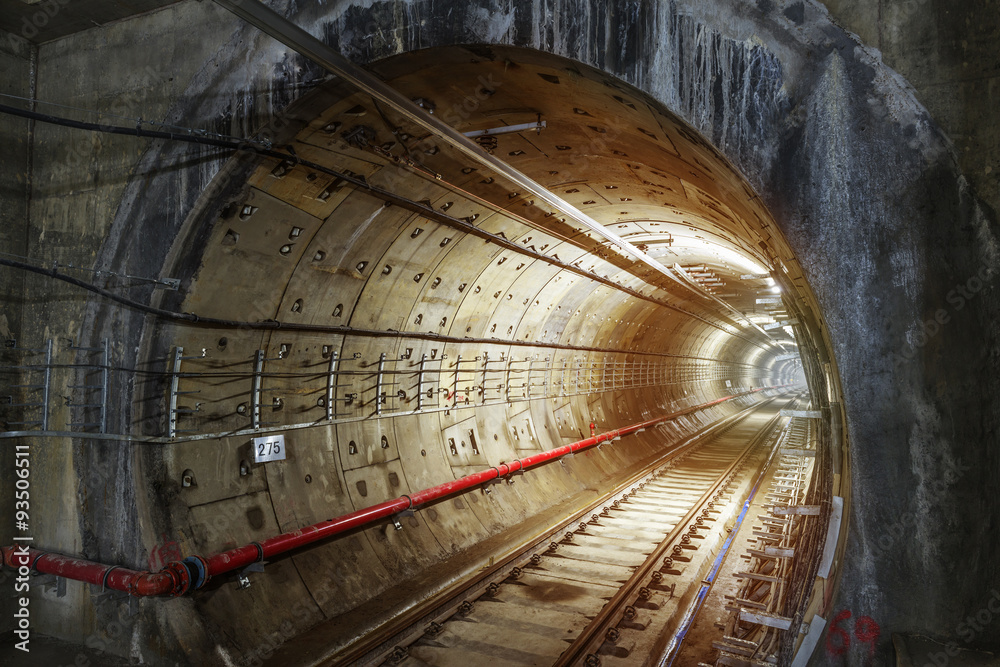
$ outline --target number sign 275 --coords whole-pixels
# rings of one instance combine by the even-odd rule
[[[284,435],[273,435],[271,436],[257,437],[252,440],[253,457],[255,463],[260,463],[270,461],[282,460],[286,458],[286,453]]]

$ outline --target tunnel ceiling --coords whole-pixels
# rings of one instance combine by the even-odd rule
[[[544,121],[543,130],[498,136],[493,153],[667,266],[669,276],[623,256],[608,241],[591,236],[436,139],[418,134],[389,109],[333,80],[289,107],[259,135],[290,158],[263,157],[250,145],[220,170],[174,244],[168,270],[183,281],[179,292],[161,292],[161,307],[232,321],[227,327],[159,323],[147,331],[144,354],[148,366],[174,374],[169,388],[155,372],[137,384],[132,423],[148,435],[164,435],[163,416],[169,415],[169,447],[146,451],[142,465],[146,477],[155,533],[182,535],[188,552],[209,554],[289,531],[586,437],[589,428],[613,428],[702,406],[647,435],[575,463],[568,477],[558,465],[483,503],[477,491],[427,510],[400,532],[382,525],[275,566],[258,584],[269,605],[290,614],[305,589],[317,602],[316,616],[297,620],[331,651],[433,590],[443,569],[474,567],[478,557],[524,538],[517,530],[538,530],[556,503],[578,504],[666,446],[759,397],[748,390],[795,380],[798,342],[815,358],[820,331],[808,286],[766,209],[740,174],[697,134],[643,94],[603,73],[555,56],[514,48],[449,47],[410,53],[373,67],[388,83],[462,132]],[[220,626],[257,622],[231,587],[223,587],[198,600],[204,618]],[[251,465],[249,437],[272,431],[287,435],[288,460]]]
[[[200,259],[183,310],[238,320],[267,320],[480,339],[689,355],[774,370],[775,359],[795,351],[791,325],[772,271],[796,303],[804,284],[767,211],[739,173],[694,131],[635,89],[585,66],[528,50],[456,47],[413,53],[377,64],[377,70],[389,83],[462,132],[544,121],[544,129],[495,136],[494,153],[677,273],[674,281],[619,254],[609,243],[575,226],[432,137],[416,135],[392,110],[333,82],[293,107],[269,129],[301,159],[326,166],[407,200],[401,206],[343,179],[290,162],[262,158],[237,196],[210,204],[222,212],[205,246],[176,249],[185,260]],[[192,348],[214,348],[213,341],[192,340]]]

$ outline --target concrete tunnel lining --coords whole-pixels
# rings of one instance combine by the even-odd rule
[[[991,266],[991,219],[965,189],[944,140],[898,80],[878,60],[829,23],[822,8],[807,2],[805,25],[789,36],[791,24],[766,10],[748,17],[681,4],[662,9],[640,29],[633,17],[618,17],[623,34],[645,33],[653,25],[671,25],[664,33],[671,39],[700,31],[734,53],[742,53],[746,35],[755,33],[764,44],[745,49],[767,68],[750,89],[775,103],[743,123],[702,91],[709,90],[707,71],[691,65],[670,71],[695,74],[684,81],[647,66],[626,39],[627,49],[611,58],[586,39],[569,40],[577,25],[539,34],[516,22],[524,19],[515,12],[508,34],[489,32],[496,25],[467,18],[454,24],[490,42],[507,41],[553,51],[599,66],[650,92],[697,127],[742,169],[774,212],[809,277],[828,320],[851,418],[847,424],[853,442],[887,442],[886,448],[859,448],[852,451],[855,492],[862,500],[852,518],[852,557],[847,559],[843,605],[865,610],[884,623],[939,634],[978,600],[974,582],[994,577],[989,562],[981,562],[947,595],[933,586],[911,593],[919,599],[905,610],[894,603],[894,591],[938,562],[966,562],[931,526],[959,523],[963,535],[989,540],[933,491],[938,472],[974,453],[986,426],[956,424],[951,437],[941,437],[953,399],[967,412],[989,414],[989,399],[996,392],[991,379],[974,391],[958,373],[959,363],[942,370],[931,356],[950,342],[967,343],[968,332],[984,330],[975,323],[996,310],[992,295],[984,292],[971,309],[953,313],[963,325],[943,332],[927,345],[912,346],[911,323],[924,321],[924,310],[943,303],[962,266]],[[367,7],[353,8],[332,24],[319,18],[348,54],[369,60],[430,43],[467,42],[468,34],[438,34],[419,28],[422,8],[415,4],[410,15],[389,17]],[[127,252],[117,233],[142,235],[157,254],[166,250],[180,221],[176,214],[190,208],[216,167],[184,170],[191,184],[177,187],[181,202],[166,227],[123,223],[141,218],[140,208],[166,200],[155,196],[119,210],[117,230],[103,248],[110,267],[149,262],[149,257]],[[885,515],[904,515],[909,495],[893,496],[889,490],[916,487],[918,507],[931,507],[928,522],[913,539],[930,546],[903,550],[890,568],[877,544]],[[130,560],[142,562],[146,546],[130,542],[118,536],[86,535],[87,549],[114,559],[124,549],[134,550]],[[403,44],[362,39],[363,31],[346,34],[370,21],[408,25]],[[946,497],[964,498],[994,473],[988,464],[963,473],[963,488],[948,487]],[[280,63],[275,81],[294,81],[310,70],[286,55],[271,51],[264,58]],[[199,108],[206,118],[218,101],[197,92],[209,89],[202,78],[178,108]],[[81,452],[81,461],[119,465],[128,472],[127,453]],[[112,321],[117,329],[129,315],[88,314],[95,340]],[[694,63],[694,55],[674,42],[650,58]],[[958,219],[981,241],[974,247],[946,231],[959,228]],[[122,517],[129,515],[131,489],[125,484],[117,501]],[[916,366],[891,357],[895,350],[912,351],[920,360]],[[292,95],[278,84],[272,88],[278,108]],[[957,388],[947,403],[940,393],[940,381]],[[804,53],[814,48],[823,55],[825,66],[802,65],[820,58]],[[899,470],[894,462],[896,457],[911,458],[911,471]],[[806,110],[785,126],[783,113],[790,109]],[[831,247],[853,260],[843,264],[828,254]],[[938,288],[920,275],[945,277]],[[219,79],[242,80],[224,67]],[[935,252],[918,256],[926,238]],[[155,195],[161,184],[151,183],[144,194]],[[835,132],[833,128],[850,128],[847,140]],[[241,180],[220,185],[232,193]],[[594,21],[594,15],[583,11],[579,22]],[[961,359],[981,359],[968,349]],[[170,159],[150,153],[149,162]],[[877,297],[890,285],[892,297]],[[979,507],[988,500],[965,498]]]
[[[383,355],[404,368],[406,399],[386,401],[391,423],[364,421],[373,415],[371,387],[340,389],[360,394],[338,417],[359,420],[296,435],[292,445],[301,453],[274,470],[234,480],[232,472],[247,458],[245,437],[221,438],[206,453],[205,442],[177,443],[145,464],[176,481],[188,470],[198,482],[191,488],[164,490],[177,507],[156,533],[192,536],[183,551],[210,553],[357,509],[475,470],[581,437],[592,421],[600,428],[624,424],[773,381],[774,358],[787,349],[720,315],[706,298],[605,254],[588,235],[494,183],[494,179],[421,136],[408,140],[422,165],[402,169],[344,140],[365,126],[369,143],[382,149],[400,137],[364,95],[317,91],[320,110],[307,98],[287,112],[296,131],[295,154],[364,175],[367,182],[428,203],[503,237],[548,253],[657,299],[654,304],[447,227],[353,188],[337,188],[337,179],[273,159],[261,160],[237,195],[201,205],[218,215],[204,244],[175,246],[176,267],[196,267],[176,309],[234,319],[346,324],[357,328],[451,334],[449,342],[281,333],[207,331],[183,326],[154,329],[161,346],[145,353],[152,360],[169,358],[171,346],[212,352],[184,363],[186,374],[244,367],[257,348],[274,361],[285,346],[282,373],[310,373],[322,345],[363,374]],[[495,89],[465,115],[466,126],[513,124],[519,116],[541,114],[549,126],[537,136],[502,136],[503,154],[534,153],[516,165],[534,178],[548,177],[591,214],[626,237],[639,233],[660,261],[708,267],[737,289],[742,273],[762,274],[768,260],[757,244],[777,230],[743,239],[750,222],[770,219],[735,170],[685,127],[639,94],[595,71],[528,51],[451,48],[411,54],[379,66],[392,84],[414,96],[447,74],[451,87],[433,100],[442,109],[462,108],[462,90],[481,90],[485,79]],[[295,558],[297,574],[275,574],[261,595],[290,611],[307,590],[317,604],[306,617],[332,617],[318,629],[331,650],[379,621],[427,592],[398,582],[415,578],[439,590],[441,562],[462,571],[513,525],[537,525],[543,510],[576,502],[591,484],[606,484],[651,455],[650,443],[630,443],[621,451],[573,462],[573,480],[557,469],[534,472],[526,489],[483,505],[475,492],[410,518],[417,535],[377,529]],[[666,363],[670,370],[650,397],[632,389],[613,401],[563,388],[546,400],[496,405],[501,390],[463,392],[490,406],[411,417],[416,359],[503,359],[523,353],[549,369],[529,384],[550,383],[558,359],[571,366],[566,384],[581,382],[578,368],[608,355],[618,363]],[[199,414],[178,418],[180,430],[221,432],[246,428],[246,411],[233,410],[234,383],[221,381],[215,396],[211,381],[186,378],[179,389],[197,400]],[[307,378],[279,379],[272,380],[283,401],[281,424],[315,420],[317,392]],[[197,605],[215,631],[233,623],[231,591],[221,590]],[[503,343],[507,339],[607,349],[605,353],[559,350],[519,349]],[[164,412],[159,380],[146,392],[148,411],[135,416],[146,423]],[[504,423],[519,412],[538,442],[525,447]],[[736,303],[751,313],[758,290],[743,288]],[[448,397],[447,365],[441,364],[442,376],[428,382]],[[353,573],[329,569],[330,562],[354,562]],[[546,87],[569,86],[564,96],[545,96]],[[464,383],[475,385],[480,371],[469,368]],[[256,517],[249,529],[238,527],[244,514]],[[338,580],[339,595],[329,596],[329,580]],[[710,416],[679,425],[682,433]],[[573,153],[570,142],[596,150]],[[213,528],[211,516],[231,517]],[[481,202],[507,202],[501,210]],[[237,190],[222,184],[208,192]],[[463,337],[488,341],[462,344]],[[461,444],[448,455],[449,441]]]

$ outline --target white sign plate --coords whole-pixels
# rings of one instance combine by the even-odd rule
[[[790,417],[807,418],[822,419],[822,411],[804,410],[781,409],[779,413],[781,417]]]
[[[284,460],[286,456],[285,442],[283,434],[259,437],[252,438],[253,457],[255,463],[261,463],[271,461]]]

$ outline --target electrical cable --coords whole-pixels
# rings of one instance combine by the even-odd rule
[[[395,204],[435,221],[487,240],[499,246],[542,261],[616,289],[636,298],[662,306],[696,319],[766,350],[764,346],[739,332],[734,333],[724,326],[668,302],[647,295],[559,259],[521,246],[503,236],[485,231],[464,220],[457,219],[437,211],[430,207],[371,185],[362,177],[342,173],[320,164],[300,158],[293,151],[288,153],[258,146],[247,140],[239,141],[143,129],[139,127],[129,128],[74,120],[0,104],[0,112],[41,122],[84,130],[144,138],[161,139],[191,143],[238,151],[250,151],[259,155],[301,165],[335,177],[367,191],[389,204]]]
[[[445,342],[531,347],[611,354],[627,354],[673,358],[692,358],[687,356],[660,352],[639,352],[631,350],[616,350],[586,346],[577,346],[526,340],[464,337],[452,336],[427,332],[411,332],[357,328],[341,325],[323,325],[281,322],[275,319],[252,322],[205,317],[192,313],[181,313],[151,306],[117,294],[82,280],[58,272],[54,270],[0,257],[0,265],[34,273],[71,284],[130,308],[171,321],[184,322],[201,326],[228,329],[303,331],[309,332],[364,336],[378,338],[406,338]]]

